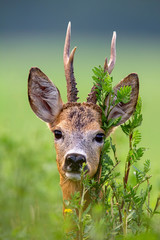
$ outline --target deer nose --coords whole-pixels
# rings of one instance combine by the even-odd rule
[[[67,170],[74,171],[80,171],[80,170],[82,167],[83,163],[86,163],[86,157],[84,155],[78,154],[70,154],[66,156],[65,165]]]

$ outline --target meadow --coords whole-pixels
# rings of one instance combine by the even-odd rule
[[[53,135],[49,131],[46,125],[35,116],[29,106],[27,94],[27,81],[29,70],[32,66],[37,66],[50,78],[59,89],[62,96],[63,101],[66,102],[66,86],[63,67],[63,52],[64,36],[57,33],[57,35],[28,35],[23,34],[16,36],[3,36],[0,40],[0,240],[7,240],[18,239],[25,240],[44,239],[42,240],[64,239],[63,229],[62,200],[62,195],[59,183],[59,177],[57,169]],[[142,145],[148,148],[143,159],[150,159],[153,190],[151,196],[151,206],[154,207],[157,197],[160,192],[160,177],[159,140],[160,132],[159,128],[160,108],[160,97],[159,90],[160,86],[159,71],[160,55],[159,36],[150,37],[138,35],[134,36],[128,36],[118,33],[117,46],[117,60],[115,68],[112,74],[115,84],[132,72],[137,72],[140,80],[140,93],[143,103],[143,123],[140,129],[142,133]],[[76,35],[72,39],[72,47],[78,46],[74,62],[75,75],[78,85],[80,101],[84,102],[92,85],[92,69],[94,66],[103,65],[106,54],[109,58],[110,50],[110,45],[111,33],[107,35],[101,36],[80,36]],[[115,132],[112,137],[117,146],[117,154],[122,163],[119,167],[123,174],[124,167],[123,163],[125,159],[128,146],[127,140],[119,127]],[[145,239],[151,239],[148,234]],[[158,239],[155,235],[152,239]],[[158,228],[158,223],[154,228]]]

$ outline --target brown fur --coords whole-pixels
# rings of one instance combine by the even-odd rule
[[[54,130],[56,125],[65,119],[69,122],[69,126],[67,127],[72,127],[74,131],[75,130],[79,130],[87,128],[88,124],[90,127],[90,123],[96,121],[94,122],[99,122],[100,126],[101,124],[101,116],[102,112],[99,106],[95,104],[87,103],[66,103],[68,104],[64,104],[62,109],[59,115],[56,120],[49,124],[49,126],[52,132]]]

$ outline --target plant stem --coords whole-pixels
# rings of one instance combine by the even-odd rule
[[[104,180],[99,186],[100,190],[102,188],[106,181],[109,177],[113,171],[117,166],[120,162],[119,160],[112,168],[107,175],[106,175]]]
[[[123,224],[123,233],[125,237],[127,234],[127,216],[126,209],[124,209],[124,213]]]
[[[157,210],[160,205],[160,195],[157,199],[156,203],[153,213],[152,217],[154,214],[155,214]]]
[[[148,191],[148,209],[150,206],[150,191]],[[149,189],[149,179],[147,179],[147,184]],[[150,212],[148,210],[148,214],[150,218]]]
[[[128,164],[126,162],[125,169],[124,184],[124,189],[126,189],[129,176],[130,169],[131,165],[131,158],[129,157],[127,158]],[[129,136],[129,151],[132,150],[132,141],[133,131]]]
[[[124,185],[124,190],[126,191],[128,181],[129,175],[131,164],[131,158],[128,156],[126,161],[124,175],[123,181]],[[131,132],[129,136],[129,151],[132,150],[132,140],[133,132]],[[123,209],[124,204],[124,200],[122,200],[121,209]]]
[[[113,195],[111,198],[111,213],[112,221],[114,217],[113,210]]]
[[[84,178],[84,174],[83,172],[81,176],[80,191],[80,200],[81,198],[79,211],[78,226],[78,230],[79,228],[78,235],[78,240],[83,240],[83,223],[82,218],[83,214],[83,210],[85,202],[84,198],[87,191],[85,188],[84,184],[83,183]]]
[[[113,191],[116,202],[117,208],[118,206],[119,215],[120,223],[122,223],[122,217],[120,203],[119,205],[117,194],[116,196],[116,191],[113,186],[111,186],[112,190]]]

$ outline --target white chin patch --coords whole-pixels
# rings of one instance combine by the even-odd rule
[[[66,177],[71,180],[76,181],[80,181],[81,180],[81,176],[80,173],[76,173],[66,172]]]

